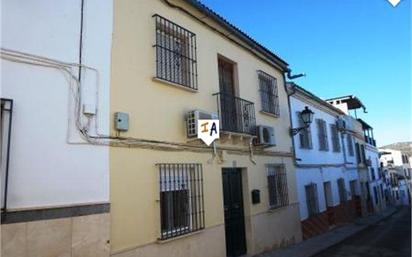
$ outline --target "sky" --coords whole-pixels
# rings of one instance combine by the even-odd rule
[[[379,146],[397,142],[412,141],[412,89],[411,17],[412,9],[411,0],[402,0],[395,8],[386,0],[254,0],[202,0],[203,3],[224,17],[233,24],[288,62],[294,73],[307,73],[305,77],[293,81],[321,98],[328,98],[345,95],[356,95],[367,108],[368,113],[357,112],[358,116],[374,127],[374,134]]]

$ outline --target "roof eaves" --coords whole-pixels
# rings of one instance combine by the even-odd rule
[[[315,95],[311,92],[307,90],[293,82],[291,84],[289,81],[288,85],[295,88],[298,91],[313,99],[324,106],[342,115],[346,115],[343,111],[330,104],[326,101]]]
[[[213,20],[228,30],[233,32],[246,43],[253,48],[262,54],[270,60],[276,63],[280,66],[286,71],[288,70],[288,63],[270,50],[259,43],[251,37],[231,23],[214,11],[199,1],[197,0],[183,0],[194,7],[206,15],[210,16]]]

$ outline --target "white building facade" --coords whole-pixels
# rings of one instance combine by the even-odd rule
[[[109,133],[110,54],[112,38],[113,4],[112,0],[66,0],[54,2],[44,0],[27,2],[7,0],[2,2],[1,75],[1,140],[2,257],[23,256],[86,256],[86,252],[93,252],[97,256],[109,256],[110,207],[109,198],[109,146],[94,145],[84,137]]]
[[[366,108],[356,96],[351,95],[324,100],[339,109],[345,114],[345,120],[347,128],[347,133],[352,135],[354,140],[356,157],[355,160],[358,172],[360,184],[361,205],[362,215],[365,215],[381,211],[386,208],[386,204],[384,194],[384,190],[383,175],[380,168],[378,150],[376,147],[376,141],[373,135],[373,128],[360,118],[355,118],[350,115],[350,111],[354,111],[356,117],[356,110],[362,108],[366,114]]]
[[[293,137],[296,162],[297,188],[300,206],[300,213],[304,238],[307,238],[325,232],[332,226],[351,221],[359,214],[355,202],[359,203],[360,189],[353,135],[347,132],[343,124],[345,113],[293,83],[289,83],[288,88],[290,97],[291,119],[293,128],[305,127],[301,119],[301,111],[307,107],[314,112],[313,121],[308,128],[302,130]]]
[[[411,191],[411,173],[412,171],[410,161],[411,158],[405,153],[401,151],[392,149],[384,148],[379,148],[380,158],[380,162],[381,168],[385,177],[385,184],[387,200],[392,204],[397,205],[410,205]]]

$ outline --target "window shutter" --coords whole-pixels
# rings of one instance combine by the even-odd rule
[[[340,148],[339,135],[337,128],[338,127],[334,124],[331,124],[330,127],[331,127],[332,139],[333,151],[336,152],[340,152]]]
[[[322,123],[323,123],[324,138],[325,144],[325,148],[327,152],[329,149],[329,144],[328,139],[327,128],[326,123],[323,119]]]
[[[317,120],[318,130],[319,146],[319,150],[326,151],[328,151],[328,140],[327,136],[326,123],[324,120],[320,119]]]
[[[300,131],[299,134],[300,147],[303,148],[307,148],[307,145],[303,131]],[[300,116],[300,112],[298,112],[300,111],[296,112],[296,114],[298,122],[298,127],[303,127],[303,121],[302,121]]]
[[[308,149],[312,149],[312,141],[311,130],[310,126],[305,129],[302,129],[299,133],[300,143],[300,147],[303,148]],[[300,112],[296,112],[296,113],[298,120],[298,126],[300,127],[304,127],[305,125],[302,120],[300,116]]]
[[[324,143],[323,142],[324,138],[323,135],[323,131],[321,121],[321,119],[316,119],[317,128],[318,132],[319,149],[319,150],[323,150]]]
[[[347,134],[347,142],[349,154],[350,156],[354,156],[354,152],[353,145],[352,136],[349,134]]]
[[[310,125],[304,130],[306,131],[306,135],[308,143],[308,148],[311,149],[313,148],[312,140],[312,136],[311,129]]]

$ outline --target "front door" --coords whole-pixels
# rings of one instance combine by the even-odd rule
[[[226,248],[227,256],[233,257],[242,255],[246,253],[246,248],[245,231],[243,202],[241,169],[237,168],[224,168],[222,177],[223,183],[224,210],[225,224]]]

